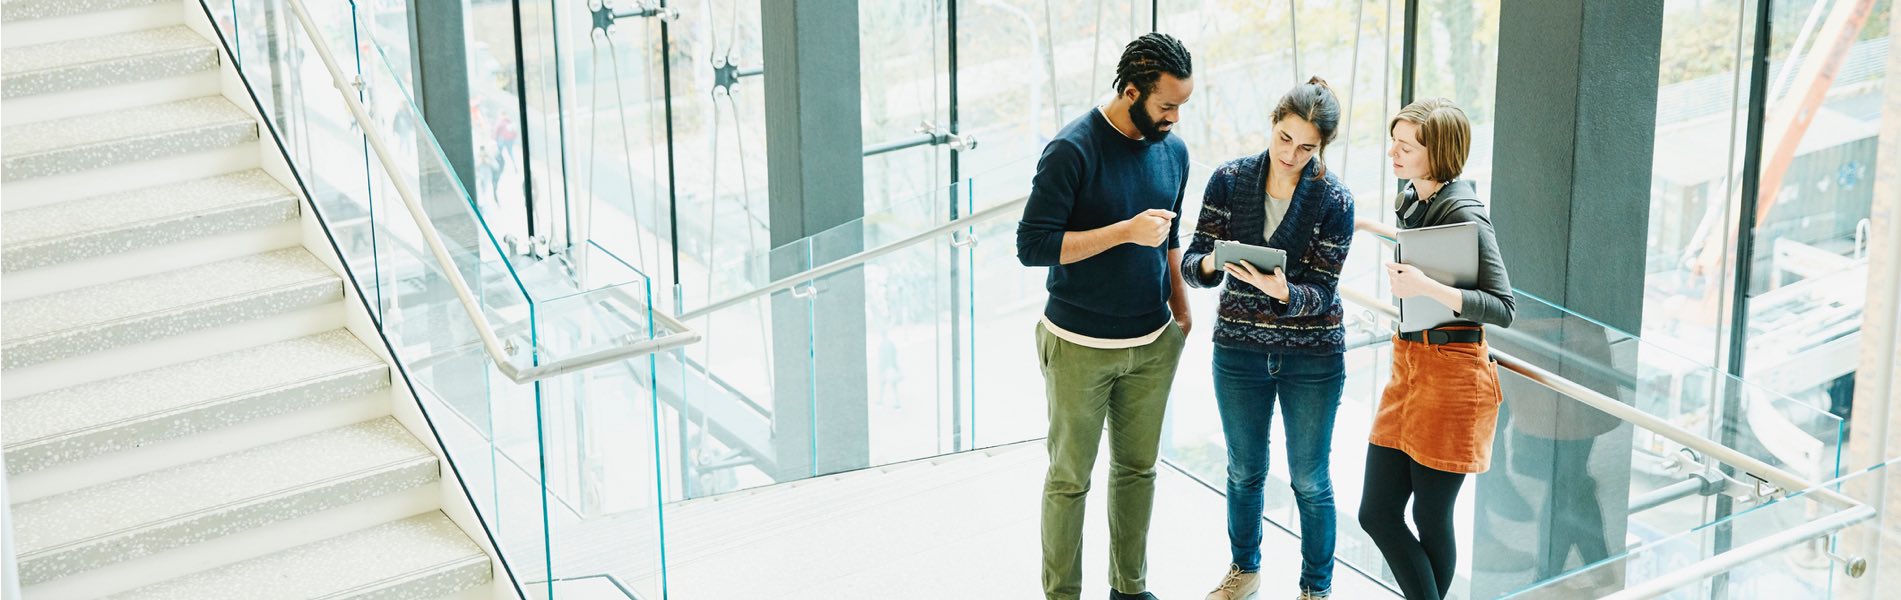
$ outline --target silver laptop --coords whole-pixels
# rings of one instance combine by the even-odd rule
[[[1393,260],[1417,267],[1430,278],[1456,288],[1471,289],[1476,288],[1479,266],[1477,224],[1466,222],[1446,225],[1398,231]],[[1460,320],[1450,308],[1428,297],[1418,297],[1395,300],[1401,316],[1399,330],[1406,332],[1419,331]]]

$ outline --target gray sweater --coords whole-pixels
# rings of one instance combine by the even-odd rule
[[[1430,198],[1415,202],[1425,205],[1416,211],[1412,203],[1403,204],[1396,212],[1400,229],[1410,229],[1466,222],[1476,223],[1478,227],[1480,265],[1477,289],[1461,289],[1463,311],[1457,313],[1464,321],[1447,325],[1466,325],[1487,324],[1508,327],[1514,319],[1515,303],[1508,276],[1486,208],[1477,199],[1476,186],[1468,181],[1456,180],[1445,185]]]

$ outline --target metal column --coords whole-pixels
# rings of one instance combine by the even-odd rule
[[[863,249],[863,232],[828,231],[861,220],[864,207],[858,2],[761,0],[771,241],[775,250],[770,267],[774,278],[789,276]],[[773,413],[777,479],[786,480],[865,467],[869,464],[866,295],[863,271],[856,269],[824,278],[808,292],[777,294],[772,300],[774,385]],[[828,230],[817,243],[799,241]],[[801,251],[781,248],[798,241]]]

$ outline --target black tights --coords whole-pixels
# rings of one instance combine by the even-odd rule
[[[1376,544],[1394,573],[1405,598],[1409,600],[1440,600],[1448,593],[1454,573],[1457,552],[1453,519],[1454,505],[1466,475],[1436,470],[1422,465],[1400,450],[1369,444],[1366,463],[1363,497],[1358,517],[1361,526]],[[1404,511],[1409,499],[1413,501],[1413,520],[1419,530],[1416,538],[1405,522]]]

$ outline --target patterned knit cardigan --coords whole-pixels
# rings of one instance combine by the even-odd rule
[[[1272,353],[1333,354],[1344,352],[1343,311],[1337,294],[1339,275],[1348,252],[1353,230],[1354,206],[1351,191],[1331,173],[1318,180],[1319,160],[1310,161],[1304,170],[1284,219],[1270,239],[1265,239],[1267,152],[1233,160],[1216,170],[1207,184],[1194,239],[1184,253],[1182,271],[1189,284],[1205,288],[1223,286],[1225,275],[1218,267],[1211,277],[1200,277],[1199,262],[1213,251],[1215,240],[1230,240],[1288,251],[1289,302],[1282,303],[1240,280],[1227,280],[1220,298],[1219,319],[1213,338],[1218,346]]]

